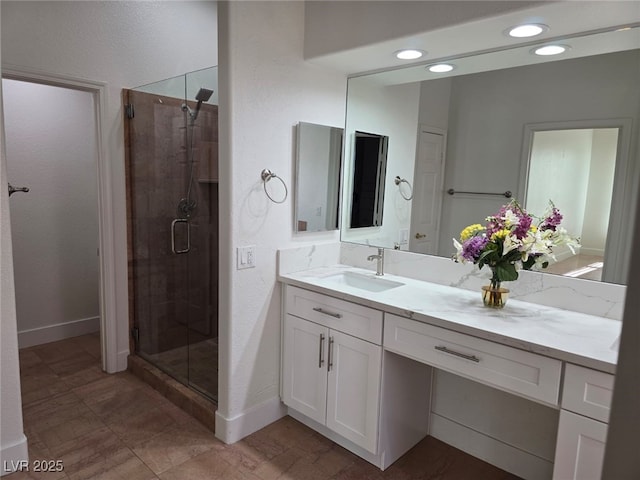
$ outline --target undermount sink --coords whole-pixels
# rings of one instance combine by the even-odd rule
[[[343,272],[326,277],[326,279],[330,282],[355,288],[371,292],[380,292],[403,286],[403,283],[365,274],[354,272]]]

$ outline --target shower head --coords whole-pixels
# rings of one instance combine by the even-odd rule
[[[200,88],[195,98],[196,101],[200,102],[204,102],[208,101],[214,92],[211,90],[203,88]]]
[[[194,112],[191,110],[186,103],[182,105],[182,109],[188,112],[191,119],[192,123],[195,122],[202,104],[204,102],[208,101],[214,92],[211,90],[203,88],[200,88],[194,100],[198,101]]]

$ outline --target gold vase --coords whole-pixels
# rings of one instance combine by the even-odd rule
[[[482,286],[482,296],[484,305],[491,308],[503,308],[506,303],[508,298],[509,290],[501,287],[499,282],[495,283],[491,282],[493,283],[489,285]]]

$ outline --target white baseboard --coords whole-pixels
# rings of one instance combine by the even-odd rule
[[[19,348],[23,348],[57,341],[77,336],[83,335],[100,331],[100,317],[89,318],[35,328],[26,330],[18,331],[18,342]]]
[[[584,246],[581,246],[581,248],[580,253],[584,255],[600,256],[604,257],[604,249],[593,248],[589,248]]]
[[[286,415],[286,408],[280,401],[279,397],[273,397],[273,398],[253,407],[245,412],[232,418],[227,418],[220,413],[220,410],[216,411],[215,433],[216,437],[225,443],[232,444],[274,422]]]
[[[125,351],[118,352],[117,356],[116,371],[114,372],[107,372],[110,373],[114,373],[123,371],[127,370],[128,366],[128,356],[130,355],[130,351],[128,349]]]
[[[7,475],[16,471],[27,467],[29,459],[28,456],[28,449],[27,438],[23,434],[21,439],[9,445],[3,445],[0,449],[0,476]]]
[[[552,478],[553,463],[495,439],[438,415],[433,413],[431,415],[430,435],[454,447],[495,466],[520,477],[526,480],[547,480]]]

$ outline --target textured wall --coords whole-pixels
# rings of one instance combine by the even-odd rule
[[[220,155],[221,241],[220,344],[220,396],[216,427],[218,436],[230,442],[274,420],[279,413],[280,323],[280,288],[276,281],[276,249],[299,244],[338,240],[338,232],[293,234],[293,167],[296,124],[301,121],[329,125],[343,125],[346,79],[342,75],[315,67],[303,61],[304,3],[285,2],[230,2],[219,5],[220,25]],[[285,180],[291,192],[283,204],[270,203],[263,190],[259,174],[263,168],[270,168]],[[236,247],[256,244],[256,269],[235,270]],[[260,417],[260,408],[266,405],[268,413]]]

